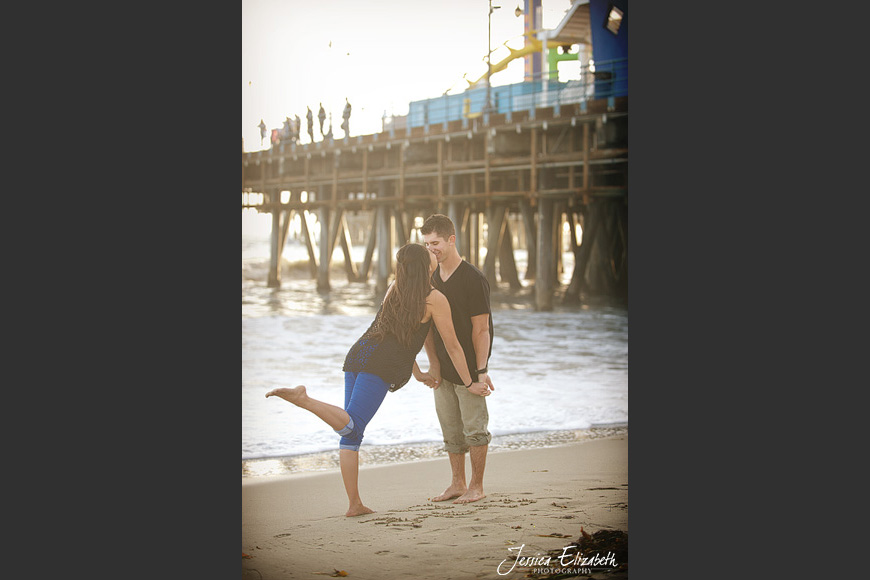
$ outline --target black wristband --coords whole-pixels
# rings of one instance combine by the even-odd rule
[[[481,369],[477,369],[476,372],[477,374],[481,374],[488,373],[488,367],[484,367]]]
[[[470,384],[466,385],[464,385],[466,389],[470,388],[474,383],[474,380],[472,378],[472,382]]]

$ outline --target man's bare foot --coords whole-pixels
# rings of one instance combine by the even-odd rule
[[[374,511],[367,507],[362,504],[351,506],[345,515],[348,517],[352,517],[357,516],[368,514],[375,513]]]
[[[463,504],[478,501],[486,497],[482,490],[474,489],[468,489],[464,494],[453,502],[455,504]]]
[[[463,486],[451,485],[447,490],[438,496],[431,499],[431,501],[436,502],[445,501],[459,497],[466,493],[467,488]]]
[[[305,386],[301,385],[293,388],[278,388],[274,389],[265,395],[267,398],[271,396],[276,396],[294,404],[298,405],[307,395]]]

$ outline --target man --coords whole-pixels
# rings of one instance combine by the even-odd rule
[[[321,101],[318,116],[321,135],[325,136],[323,127],[326,117],[326,113]]]
[[[307,109],[307,131],[310,137],[310,142],[314,144],[313,120],[313,115],[310,105]]]
[[[282,131],[280,136],[282,141],[291,141],[292,137],[292,127],[291,125],[292,121],[289,116],[285,116],[285,120],[282,126]]]
[[[349,135],[349,119],[351,115],[352,108],[346,96],[346,104],[342,113],[343,121],[341,127],[344,131],[346,139]]]
[[[434,396],[436,409],[452,471],[452,481],[446,490],[431,501],[444,501],[457,498],[453,503],[462,504],[484,499],[483,480],[487,453],[491,435],[488,429],[488,414],[485,397],[494,389],[487,367],[493,340],[493,328],[490,305],[490,288],[485,276],[480,270],[461,258],[457,250],[454,224],[446,215],[435,214],[427,218],[420,230],[428,250],[436,256],[438,266],[432,276],[432,284],[447,297],[457,338],[463,349],[473,382],[467,389],[452,363],[440,336],[433,327],[424,344],[430,363],[429,373],[434,381]],[[466,486],[465,465],[465,453],[470,453],[471,467],[471,480]]]
[[[266,136],[266,131],[267,127],[263,120],[262,118],[258,126],[260,130],[261,142],[261,147]]]

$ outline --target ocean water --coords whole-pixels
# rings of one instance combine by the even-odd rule
[[[266,288],[269,255],[268,230],[242,231],[242,422],[241,452],[244,476],[325,469],[337,466],[338,436],[316,416],[275,397],[265,398],[265,393],[278,386],[306,385],[310,396],[343,407],[344,387],[342,364],[347,351],[371,323],[379,304],[373,284],[348,283],[344,274],[341,249],[336,249],[329,293],[319,293],[309,273],[304,246],[291,238],[285,247],[281,289]],[[487,400],[494,449],[554,444],[628,429],[628,310],[620,305],[557,306],[553,312],[535,312],[531,287],[516,291],[498,287],[492,294],[494,341],[489,367],[496,391]],[[389,394],[366,430],[360,460],[391,461],[437,456],[441,451],[441,436],[430,388],[412,379],[401,390]],[[516,253],[520,275],[526,270],[524,250]],[[570,251],[565,257],[564,283],[571,276]],[[424,350],[416,358],[421,369],[429,368]]]

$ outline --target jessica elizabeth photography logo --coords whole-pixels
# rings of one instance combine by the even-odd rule
[[[577,545],[572,544],[563,548],[561,555],[557,556],[535,554],[526,556],[522,553],[525,543],[517,547],[507,548],[510,553],[498,566],[497,573],[503,576],[509,574],[517,568],[531,568],[530,572],[534,574],[588,574],[594,569],[609,569],[618,567],[620,563],[615,560],[615,555],[612,551],[602,555],[598,552],[591,554],[583,554]]]

